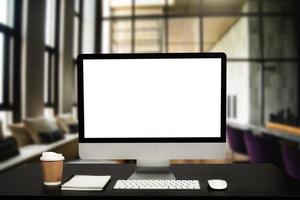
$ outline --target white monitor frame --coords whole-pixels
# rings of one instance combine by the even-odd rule
[[[225,146],[226,138],[225,134],[226,130],[226,55],[223,53],[185,53],[181,54],[173,53],[168,54],[87,54],[83,54],[79,55],[77,60],[78,87],[78,106],[79,128],[79,154],[81,159],[130,159],[147,160],[139,164],[141,165],[153,166],[165,165],[165,160],[178,159],[222,159],[225,155]],[[220,132],[221,137],[177,138],[84,138],[84,124],[83,71],[83,60],[88,59],[181,59],[184,58],[191,58],[195,59],[208,58],[221,58],[221,109]]]

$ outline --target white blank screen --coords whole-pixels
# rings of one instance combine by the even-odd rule
[[[99,59],[83,60],[84,98],[84,138],[144,138],[163,137],[167,138],[190,137],[220,137],[221,101],[221,58],[205,58],[197,59]]]

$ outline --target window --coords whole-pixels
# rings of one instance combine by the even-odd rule
[[[135,43],[134,41],[135,47],[134,46],[135,52],[144,53],[158,53],[165,52],[165,41],[164,43],[165,38],[165,34],[162,27],[164,27],[164,21],[160,19],[137,19],[135,25],[135,34],[134,32],[135,39]]]
[[[183,1],[171,0],[104,0],[99,2],[99,14],[97,23],[100,31],[96,35],[96,41],[99,41],[98,48],[101,53],[135,53],[194,52],[210,52],[219,51],[227,53],[229,76],[244,75],[250,81],[249,90],[251,101],[246,105],[242,105],[246,100],[247,95],[242,91],[232,89],[228,95],[236,97],[236,119],[247,123],[262,124],[268,120],[269,112],[276,112],[276,108],[289,105],[293,109],[300,109],[300,99],[290,93],[296,91],[295,87],[282,85],[277,86],[272,83],[270,87],[266,85],[271,75],[272,80],[285,78],[277,76],[297,76],[298,56],[297,36],[295,28],[295,0],[204,0],[187,0]],[[284,99],[274,105],[272,101],[281,86],[293,100]],[[243,112],[249,107],[250,103],[253,108],[250,118],[257,118],[258,121],[249,119],[238,112]],[[276,70],[270,71],[268,63],[277,66]],[[283,68],[290,71],[281,74]],[[240,77],[235,80],[240,83]],[[296,80],[293,85],[298,85]],[[295,114],[300,112],[295,110]]]
[[[13,53],[14,48],[13,48],[15,36],[14,31],[14,0],[2,0],[0,10],[0,120],[3,126],[5,135],[7,132],[7,124],[12,123],[12,117],[11,113],[13,105],[13,101],[12,97],[13,93],[13,59],[14,51]]]
[[[111,36],[111,44],[110,48],[112,53],[128,53],[132,52],[133,47],[132,44],[133,39],[132,38],[132,29],[131,21],[129,20],[116,21],[118,20],[111,22],[111,27],[110,27],[113,32],[113,33]]]
[[[1,0],[0,17],[0,24],[2,24],[12,28],[13,26],[14,14],[13,16],[14,4],[14,0]]]
[[[45,42],[46,46],[55,47],[55,27],[56,9],[56,4],[59,3],[55,0],[46,0],[46,10],[45,35]]]
[[[198,52],[200,51],[200,47],[199,43],[200,39],[199,26],[199,18],[194,17],[192,18],[173,18],[169,19],[168,24],[168,52]]]
[[[187,0],[183,1],[167,0],[126,0],[122,1],[114,0],[104,0],[99,2],[102,15],[98,19],[101,26],[101,43],[101,53],[136,53],[191,52],[209,51],[214,42],[218,41],[221,37],[237,20],[241,16],[257,14],[258,10],[258,4],[256,0],[251,1],[247,0],[230,0],[226,1],[216,0]]]
[[[0,33],[0,75],[1,79],[0,84],[0,103],[3,103],[3,92],[4,80],[3,82],[4,76],[4,34],[2,33]]]
[[[82,45],[82,29],[83,11],[83,0],[75,0],[74,3],[74,18],[73,25],[74,23],[73,41],[73,47],[74,45],[73,52],[73,57],[76,61],[77,55],[81,53]]]
[[[45,111],[45,115],[49,115],[46,113],[53,113],[53,109],[56,113],[58,110],[58,74],[59,70],[58,69],[59,63],[58,58],[59,36],[59,11],[60,7],[59,2],[61,1],[55,0],[46,0],[46,7],[45,30],[45,43],[44,66],[44,103],[46,107]]]
[[[74,90],[73,95],[74,93],[73,100],[73,107],[78,107],[77,106],[77,65],[76,61],[77,57],[82,51],[82,32],[83,12],[83,0],[75,0],[74,3],[74,18],[73,23],[74,27],[73,36],[73,54],[74,72],[73,76],[74,84]],[[74,111],[75,108],[73,108]]]

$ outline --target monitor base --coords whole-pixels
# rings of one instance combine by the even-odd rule
[[[171,173],[170,162],[169,160],[154,160],[156,161],[150,160],[137,160],[137,165],[135,171],[128,179],[129,180],[176,180],[176,179],[172,172]]]
[[[176,180],[176,179],[174,175],[171,171],[170,168],[152,167],[137,167],[135,172],[127,179],[130,180]]]

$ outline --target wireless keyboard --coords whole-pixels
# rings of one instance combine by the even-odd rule
[[[198,180],[119,180],[114,184],[114,189],[119,190],[200,190],[200,185]]]

